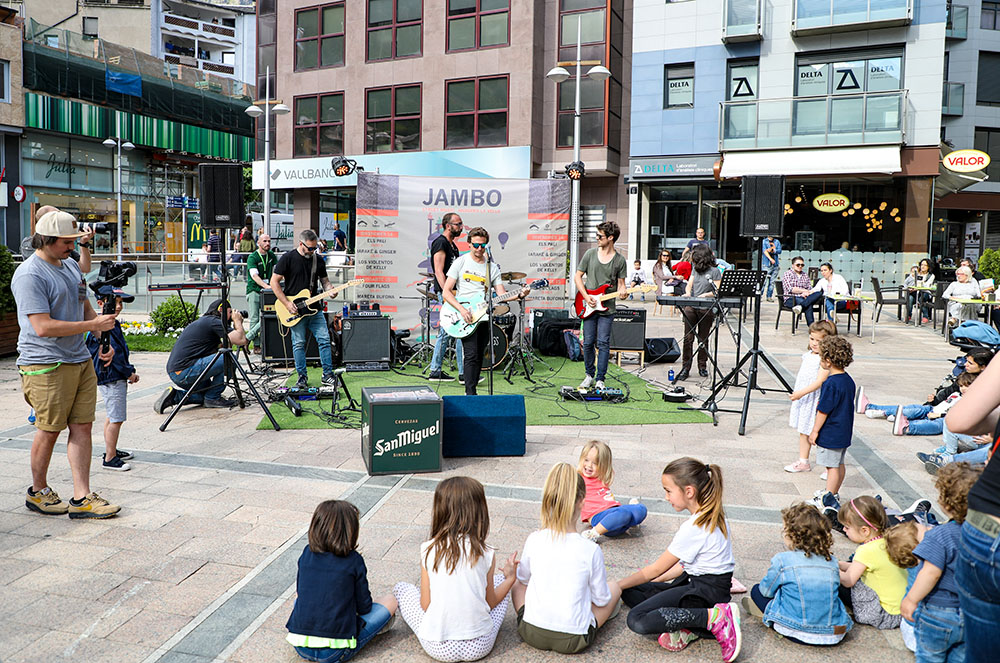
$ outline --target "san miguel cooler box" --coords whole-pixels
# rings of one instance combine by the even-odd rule
[[[362,455],[369,475],[414,473],[440,471],[442,464],[442,401],[440,396],[427,386],[399,387],[367,387],[362,389]]]

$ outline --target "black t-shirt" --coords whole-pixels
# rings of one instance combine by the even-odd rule
[[[221,345],[222,338],[227,332],[223,325],[220,317],[213,315],[207,315],[198,319],[186,327],[176,342],[169,356],[166,367],[168,373],[178,372],[190,367],[199,359],[214,353]]]
[[[993,452],[983,472],[980,477],[970,490],[967,497],[968,508],[1000,518],[1000,451],[996,440],[1000,437],[1000,423],[997,428],[994,432]]]
[[[313,284],[309,282],[312,269],[312,261],[316,259],[316,268],[315,273],[316,279],[320,280],[327,277],[327,271],[323,258],[317,255],[309,256],[302,256],[295,248],[283,254],[273,269],[273,274],[278,274],[285,278],[281,287],[286,296],[290,297],[307,288],[315,295],[317,291]]]
[[[433,259],[436,253],[443,251],[445,254],[445,259],[442,272],[446,275],[454,260],[458,258],[460,253],[456,245],[443,235],[440,235],[432,242],[430,251],[431,259],[431,267],[430,272],[434,272],[433,263]],[[434,286],[435,292],[441,292],[443,284],[438,284],[436,277]]]

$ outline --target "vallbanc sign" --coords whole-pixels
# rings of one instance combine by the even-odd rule
[[[813,199],[813,207],[819,211],[828,213],[841,212],[847,209],[850,204],[850,200],[844,195],[837,193],[828,193],[820,195]]]
[[[964,149],[951,152],[943,157],[943,163],[945,168],[951,171],[956,172],[965,173],[983,170],[989,166],[991,159],[987,153],[978,150],[970,149]]]

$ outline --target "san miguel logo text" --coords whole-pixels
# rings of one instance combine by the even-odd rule
[[[375,443],[373,456],[382,456],[384,453],[412,445],[414,446],[419,445],[422,441],[440,433],[440,420],[431,426],[421,429],[411,429],[402,431],[396,435],[393,439],[387,441],[380,439]]]

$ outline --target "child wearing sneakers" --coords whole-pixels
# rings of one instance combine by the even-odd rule
[[[107,415],[104,426],[105,452],[102,458],[102,467],[109,470],[122,471],[130,471],[130,465],[125,461],[133,458],[133,454],[117,447],[122,424],[126,421],[127,397],[128,384],[138,383],[139,377],[135,368],[129,361],[129,349],[120,324],[116,318],[114,326],[109,333],[109,342],[115,353],[110,364],[106,365],[99,357],[101,345],[101,334],[88,333],[86,339],[87,346],[92,358],[97,376],[98,389],[103,399]],[[115,297],[116,315],[121,313],[124,302],[131,303],[135,298],[123,290],[109,286],[103,286],[97,296],[98,311],[102,308],[108,298]]]
[[[922,406],[920,412],[915,412],[911,406],[897,405],[896,412],[888,417],[893,424],[893,434],[898,436],[907,435],[938,435],[946,432],[946,428],[944,418],[948,410],[958,402],[974,381],[979,374],[974,373],[962,372],[955,381],[958,391],[950,395],[946,399],[931,407],[929,412],[923,412],[926,408]],[[907,416],[908,407],[910,413],[919,415],[915,417]]]
[[[844,370],[853,362],[853,351],[850,342],[842,336],[828,336],[821,341],[819,348],[820,366],[828,371],[829,375],[822,385],[813,429],[809,437],[809,444],[817,446],[816,462],[827,469],[826,489],[818,490],[812,503],[819,509],[839,503],[839,489],[843,483],[846,471],[844,461],[847,448],[851,445],[853,429],[855,382]]]
[[[584,445],[579,458],[578,471],[584,481],[586,488],[586,494],[581,514],[581,520],[590,524],[591,528],[582,533],[583,537],[596,542],[603,536],[615,537],[626,533],[629,528],[639,525],[646,517],[648,509],[634,498],[626,506],[617,501],[610,489],[614,476],[612,464],[612,453],[608,445],[601,441],[591,440]]]
[[[809,339],[808,350],[803,354],[802,361],[796,378],[794,391],[790,396],[791,403],[789,423],[799,434],[799,460],[783,468],[787,472],[810,472],[809,458],[811,447],[808,436],[813,430],[816,414],[816,409],[822,385],[830,373],[820,366],[819,346],[824,338],[837,334],[836,324],[827,320],[812,323],[809,327]]]
[[[922,539],[928,527],[915,521],[908,521],[890,527],[885,533],[886,551],[891,561],[899,567],[907,570],[907,583],[904,595],[909,592],[917,576],[919,559],[912,553]],[[900,632],[905,646],[912,652],[916,652],[916,640],[913,621],[904,616],[900,623]]]

